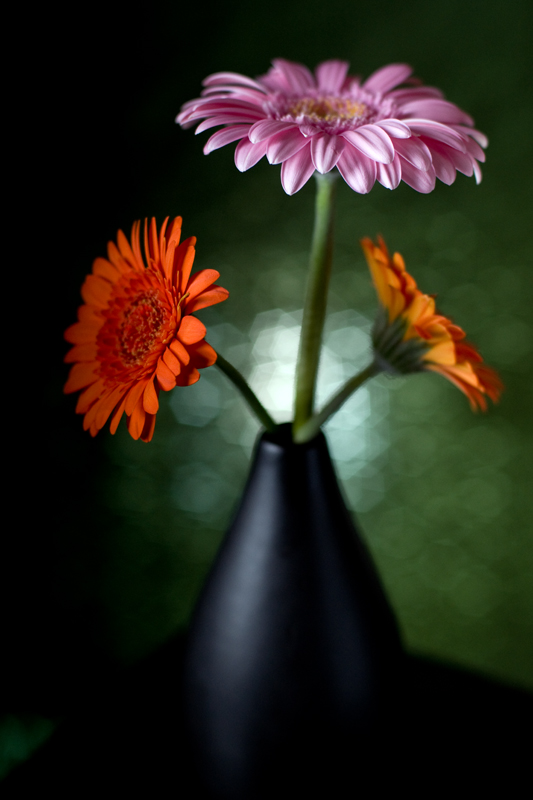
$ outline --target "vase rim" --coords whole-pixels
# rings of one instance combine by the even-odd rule
[[[267,442],[285,448],[283,449],[292,448],[301,452],[305,449],[314,448],[318,444],[325,441],[325,437],[321,429],[311,440],[301,443],[297,443],[293,441],[292,434],[292,422],[286,422],[278,425],[273,432],[263,431],[258,438],[258,444],[261,442]]]

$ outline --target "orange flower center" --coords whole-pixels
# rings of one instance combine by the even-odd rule
[[[149,290],[138,295],[123,314],[123,320],[119,329],[119,349],[123,363],[129,366],[140,364],[157,339],[166,319],[166,310],[160,299],[156,290]]]
[[[288,107],[287,112],[295,118],[304,115],[321,121],[330,122],[341,120],[351,120],[363,117],[368,107],[363,103],[359,103],[352,99],[332,96],[324,97],[307,97],[299,99]]]
[[[120,380],[136,380],[151,369],[168,342],[175,333],[180,317],[179,307],[162,286],[156,285],[153,277],[148,270],[142,275],[136,274],[122,277],[117,283],[107,307],[103,312],[104,322],[97,336],[98,356],[101,366],[101,375],[109,382]]]

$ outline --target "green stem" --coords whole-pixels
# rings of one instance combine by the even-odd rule
[[[299,430],[311,416],[313,411],[321,343],[326,310],[328,288],[331,270],[333,243],[334,184],[336,175],[332,172],[325,175],[315,173],[317,180],[317,192],[315,206],[315,219],[308,277],[296,373],[296,389],[293,434],[296,439]]]
[[[367,380],[376,375],[382,371],[377,363],[374,361],[360,372],[351,378],[337,391],[320,412],[308,419],[298,430],[294,436],[294,441],[298,443],[303,443],[309,441],[317,435],[321,427],[341,406],[353,393],[358,388]]]
[[[229,378],[239,391],[261,423],[269,432],[273,432],[277,426],[273,419],[261,403],[240,372],[217,352],[217,359],[216,364],[223,373]]]

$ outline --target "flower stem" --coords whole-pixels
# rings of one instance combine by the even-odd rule
[[[321,427],[329,418],[351,395],[354,391],[362,385],[365,381],[381,372],[382,370],[375,360],[363,370],[351,378],[337,391],[320,412],[308,419],[303,425],[299,427],[293,438],[295,442],[300,443],[307,442],[317,435]]]
[[[248,404],[251,409],[268,432],[273,432],[277,426],[273,419],[261,403],[240,372],[217,352],[217,359],[216,364],[219,368],[229,379],[234,384]]]
[[[331,173],[324,175],[315,172],[317,183],[317,192],[315,204],[315,219],[308,277],[296,373],[296,388],[293,436],[298,441],[298,430],[312,417],[321,344],[327,301],[327,295],[332,263],[335,174]]]

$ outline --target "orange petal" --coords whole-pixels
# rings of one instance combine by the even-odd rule
[[[111,418],[110,425],[110,433],[115,434],[116,430],[124,412],[126,403],[126,395],[120,403],[116,408]]]
[[[449,368],[443,367],[442,368],[437,365],[428,365],[428,369],[439,373],[461,390],[469,399],[471,408],[475,411],[479,408],[486,410],[487,404],[481,392],[475,387],[464,382],[462,378],[452,373]]]
[[[98,322],[90,323],[77,322],[67,328],[64,334],[65,340],[73,344],[80,345],[88,344],[94,342],[99,331],[102,325],[101,321]]]
[[[177,245],[175,240],[171,240],[168,244],[165,255],[163,263],[164,272],[165,276],[169,282],[173,283],[173,267],[174,263],[175,251]]]
[[[156,414],[159,408],[159,403],[156,390],[154,386],[153,380],[150,380],[147,384],[143,394],[143,407],[145,411],[149,414]]]
[[[428,295],[418,294],[417,295],[406,310],[404,315],[411,325],[423,324],[422,319],[433,314],[435,309],[434,299]]]
[[[121,274],[127,273],[131,271],[131,265],[128,264],[122,256],[120,252],[114,242],[110,241],[107,246],[107,252],[108,258]]]
[[[186,292],[189,279],[195,256],[195,250],[193,245],[191,245],[191,239],[187,239],[176,249],[175,262],[178,267],[180,273],[179,286],[179,290],[182,295]]]
[[[157,229],[155,218],[152,218],[148,226],[148,219],[145,219],[144,232],[144,240],[146,257],[148,262],[149,267],[151,262],[158,264],[159,262],[159,251]]]
[[[128,392],[126,399],[125,411],[128,416],[132,414],[134,409],[142,395],[146,386],[147,380],[140,380],[132,385]]]
[[[78,363],[72,367],[66,384],[65,385],[63,390],[65,394],[72,393],[88,386],[97,380],[97,372],[99,365],[95,363]]]
[[[67,354],[64,359],[64,363],[73,363],[78,361],[83,362],[91,361],[94,362],[97,356],[98,350],[96,343],[85,343],[74,346]]]
[[[102,258],[98,258],[93,262],[92,269],[93,274],[101,277],[113,284],[120,278],[121,272],[110,262],[106,259]]]
[[[137,260],[133,251],[125,235],[122,230],[119,230],[117,236],[117,242],[119,250],[121,254],[125,261],[129,263],[133,269],[138,269],[139,267]]]
[[[138,403],[135,407],[132,413],[128,418],[127,423],[128,430],[133,439],[138,440],[143,432],[146,416],[142,403]]]
[[[98,403],[98,411],[95,418],[96,426],[100,429],[104,426],[117,404],[121,399],[124,393],[124,387],[120,385],[114,388],[107,396],[101,398],[101,399]]]
[[[159,234],[159,265],[163,264],[165,258],[166,242],[165,234],[168,223],[169,217],[167,216],[164,220],[161,226]],[[155,218],[154,221],[155,224]]]
[[[182,217],[177,215],[174,219],[169,230],[168,240],[168,244],[173,243],[176,248],[179,244],[181,234],[182,222]]]
[[[220,273],[212,269],[204,269],[195,273],[191,278],[187,286],[187,292],[192,299],[210,286],[220,277]]]
[[[102,379],[97,381],[91,385],[81,393],[78,399],[76,407],[76,413],[85,414],[96,400],[102,395],[105,390],[105,385]]]
[[[162,356],[164,363],[169,367],[171,371],[174,375],[178,375],[181,370],[181,366],[180,362],[177,357],[173,354],[168,347],[164,352]]]
[[[139,220],[133,223],[132,228],[131,240],[133,253],[134,253],[137,266],[140,271],[143,271],[145,268],[140,245],[140,228],[141,224]]]
[[[188,316],[183,317],[177,334],[177,338],[185,345],[193,344],[200,341],[206,334],[206,329],[204,324],[194,316]]]
[[[175,339],[168,345],[171,351],[175,354],[182,364],[187,365],[190,360],[190,356],[187,350],[179,340]]]
[[[205,340],[198,345],[195,345],[191,353],[191,363],[198,368],[205,368],[214,364],[217,359],[217,353]]]
[[[83,429],[88,430],[92,428],[96,432],[100,429],[96,424],[96,419],[101,401],[101,397],[91,406],[85,415],[83,421]],[[95,436],[95,433],[91,434]]]
[[[467,362],[465,364],[450,366],[447,365],[443,367],[443,373],[447,376],[455,376],[459,380],[464,383],[477,388],[480,386],[478,377],[471,364]]]
[[[78,308],[78,319],[80,323],[87,324],[93,324],[98,323],[101,327],[103,320],[101,313],[96,309],[91,306],[83,305]]]
[[[448,366],[452,366],[456,364],[456,350],[454,342],[451,340],[444,340],[430,347],[430,349],[422,356],[422,360]]]
[[[156,375],[161,388],[166,391],[169,391],[177,385],[176,377],[160,357],[157,366]]]
[[[185,314],[190,314],[202,308],[210,306],[225,301],[229,295],[229,291],[217,285],[205,291],[197,297],[191,301],[187,301],[183,309]]]
[[[93,275],[88,275],[85,280],[81,290],[82,299],[87,303],[102,309],[106,308],[112,292],[112,287],[110,283],[99,276]]]
[[[181,386],[188,386],[193,384],[197,382],[200,378],[200,374],[196,368],[190,368],[179,375],[176,380],[176,385]]]
[[[140,437],[142,441],[146,442],[150,442],[153,436],[156,420],[156,416],[147,413],[144,426]]]

